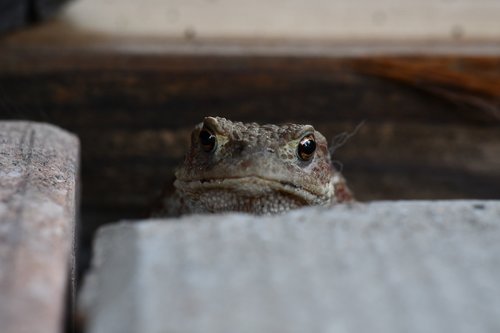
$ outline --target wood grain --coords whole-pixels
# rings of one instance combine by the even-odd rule
[[[7,333],[27,333],[36,332],[45,333],[62,332],[62,324],[65,313],[71,314],[71,307],[64,308],[64,300],[66,291],[72,292],[72,278],[70,274],[74,267],[73,243],[76,214],[78,208],[77,195],[79,183],[79,143],[76,137],[53,126],[26,122],[10,122],[0,121],[0,313],[1,331]]]

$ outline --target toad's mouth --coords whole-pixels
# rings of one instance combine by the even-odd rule
[[[195,195],[204,192],[227,190],[235,194],[243,197],[262,196],[272,195],[274,193],[285,195],[309,205],[323,203],[328,200],[324,194],[320,194],[285,180],[280,180],[265,178],[258,176],[245,176],[243,177],[221,178],[204,178],[192,180],[181,180],[177,179],[174,183],[175,187],[180,191],[186,194],[191,194]]]

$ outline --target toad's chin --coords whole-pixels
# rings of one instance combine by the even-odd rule
[[[176,180],[174,184],[178,191],[181,192],[186,201],[185,204],[190,207],[193,212],[221,212],[234,211],[249,212],[257,214],[274,214],[292,209],[310,205],[322,205],[330,203],[328,199],[297,186],[287,182],[272,180],[254,176],[246,177],[218,179],[205,179],[185,181],[181,180]]]

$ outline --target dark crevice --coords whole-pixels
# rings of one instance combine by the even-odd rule
[[[38,11],[37,8],[36,0],[27,0],[26,5],[26,22],[29,23],[34,23],[39,21],[40,20],[40,16]]]

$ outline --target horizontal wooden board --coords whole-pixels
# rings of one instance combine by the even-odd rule
[[[74,242],[75,221],[77,220],[79,179],[79,140],[73,135],[53,126],[28,122],[0,121],[0,312],[1,332],[6,333],[53,333],[62,332],[62,320],[65,314],[72,315],[71,304],[66,309],[64,305],[65,291],[68,301],[73,296]]]

